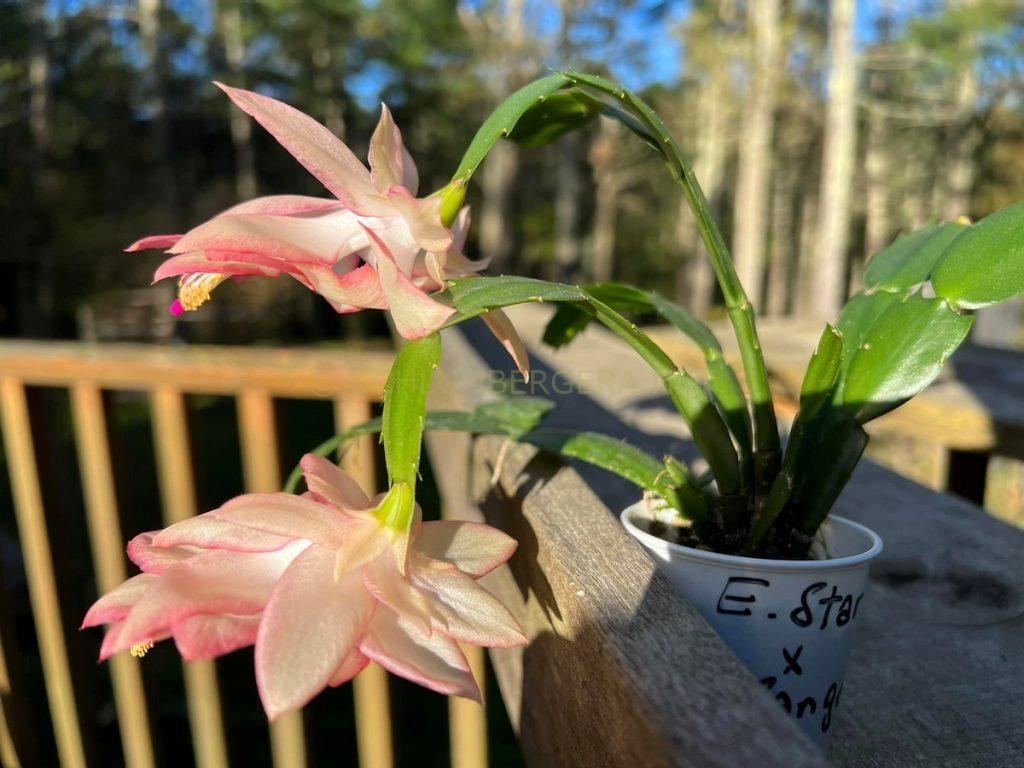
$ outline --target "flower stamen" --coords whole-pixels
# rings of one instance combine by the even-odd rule
[[[178,300],[174,306],[179,306],[182,311],[194,311],[211,298],[211,291],[226,279],[227,275],[216,273],[194,273],[182,277],[179,281]]]
[[[138,643],[131,646],[130,652],[132,656],[140,659],[145,657],[148,652],[154,647],[154,643],[151,641],[146,641],[144,642]]]

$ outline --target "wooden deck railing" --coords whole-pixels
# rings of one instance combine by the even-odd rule
[[[86,766],[88,752],[68,647],[87,635],[68,636],[62,617],[57,577],[61,563],[54,562],[44,506],[44,488],[37,462],[37,445],[30,418],[28,391],[37,386],[68,388],[97,592],[108,590],[126,578],[125,537],[121,527],[104,394],[108,390],[141,390],[148,396],[164,524],[199,513],[191,452],[186,395],[201,393],[235,398],[246,491],[273,491],[281,488],[275,397],[333,401],[336,427],[365,421],[380,398],[393,355],[384,351],[327,350],[301,351],[199,347],[185,348],[5,341],[0,344],[0,417],[22,553],[59,761],[68,768]],[[229,763],[217,675],[213,661],[184,663],[184,679],[195,761],[200,768],[221,768]],[[109,665],[125,764],[131,768],[147,768],[157,763],[139,661],[121,653]],[[361,768],[391,768],[393,756],[387,675],[373,664],[354,680],[357,743]],[[479,706],[473,704],[452,705],[452,760],[460,768],[482,768],[486,763],[486,736]],[[25,691],[12,690],[2,646],[0,649],[0,762],[6,768],[32,764],[18,754],[18,743],[8,726]],[[307,763],[302,714],[282,718],[270,729],[274,768],[296,768]],[[368,437],[359,450],[350,451],[348,468],[369,491],[375,482],[374,443]],[[44,739],[45,729],[31,728],[31,739]]]

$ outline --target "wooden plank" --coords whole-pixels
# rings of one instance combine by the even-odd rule
[[[984,506],[997,517],[1020,528],[1024,528],[1024,462],[1000,456],[992,456],[989,461],[985,491]]]
[[[8,340],[0,342],[0,369],[7,375],[33,385],[68,386],[83,379],[105,389],[149,389],[158,383],[192,393],[233,395],[243,389],[264,390],[276,396],[325,398],[346,393],[378,400],[394,356],[393,352],[342,348],[309,350],[237,347],[173,347],[136,344],[97,344]]]
[[[22,762],[19,756],[12,731],[11,714],[8,706],[11,700],[12,688],[11,678],[2,643],[0,643],[0,764],[5,768],[21,768]]]
[[[353,679],[358,754],[361,768],[392,768],[394,763],[392,727],[387,672],[374,662]],[[352,475],[368,495],[373,496],[376,485],[373,437],[368,435],[357,440],[345,450],[343,468]],[[334,400],[335,428],[339,431],[347,427],[367,421],[372,415],[369,401],[357,396],[344,396]]]
[[[934,490],[946,490],[950,459],[949,452],[944,445],[929,441],[923,441],[891,430],[872,435],[865,454],[875,461]]]
[[[42,496],[25,390],[22,381],[6,375],[0,381],[0,412],[17,522],[42,663],[47,694],[60,761],[65,768],[84,768],[86,762],[67,654],[46,525]]]
[[[485,706],[461,697],[452,696],[448,699],[451,764],[452,768],[488,768],[488,748],[486,711]],[[462,649],[466,656],[478,684],[482,697],[486,703],[486,658],[483,648],[463,644]]]
[[[81,382],[74,385],[71,391],[72,411],[90,540],[98,589],[101,594],[114,589],[126,579],[124,544],[121,531],[102,391],[92,383]],[[155,765],[145,697],[138,660],[124,653],[112,657],[110,664],[114,695],[120,726],[125,762],[129,768],[148,768]]]
[[[247,493],[270,493],[280,491],[282,486],[273,399],[267,390],[245,390],[238,395],[238,413],[244,475]],[[303,768],[306,764],[306,752],[303,720],[301,710],[281,716],[270,725],[273,762],[276,768]]]
[[[197,514],[194,477],[190,452],[187,414],[183,394],[174,384],[161,384],[154,389],[151,396],[154,438],[164,520],[166,526]],[[219,768],[228,764],[227,753],[216,670],[213,660],[183,663],[185,685],[196,763],[201,768]]]
[[[494,464],[506,441],[496,438],[479,438],[471,466],[478,505],[466,502],[466,474],[459,471],[469,457],[457,453],[463,436],[436,434],[429,443],[444,497],[455,505],[457,515],[473,513],[519,540],[519,548],[509,563],[485,577],[483,583],[511,608],[532,641],[526,649],[491,649],[491,657],[507,709],[529,766],[614,766],[823,766],[823,759],[692,608],[677,593],[638,544],[631,539],[576,472],[521,445],[505,449],[496,488],[489,484]],[[432,408],[471,407],[483,392],[475,385],[489,378],[475,352],[457,333],[446,337],[442,374],[432,396]],[[600,409],[590,405],[573,416],[593,427],[600,418]],[[489,340],[474,349],[493,351]]]

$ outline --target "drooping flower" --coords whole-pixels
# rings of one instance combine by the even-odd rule
[[[445,279],[472,274],[486,265],[464,258],[452,232],[441,223],[441,195],[417,198],[418,172],[386,105],[370,143],[368,171],[345,144],[320,123],[284,103],[259,94],[218,84],[230,98],[267,130],[335,196],[331,199],[286,195],[260,198],[234,206],[185,234],[149,236],[129,246],[129,252],[158,247],[172,255],[156,272],[155,280],[179,277],[179,298],[171,308],[176,314],[196,309],[208,300],[213,289],[230,276],[291,276],[326,299],[341,314],[368,308],[389,309],[400,333],[407,338],[419,338],[441,327],[453,315],[453,309],[431,298],[425,291],[443,289]]]
[[[290,564],[308,545],[303,542],[272,541],[265,536],[263,548],[277,546],[264,552],[221,550],[193,546],[159,547],[152,544],[156,532],[139,534],[128,545],[128,556],[142,571],[99,599],[87,613],[81,628],[110,624],[100,651],[101,661],[130,648],[133,655],[142,656],[157,642],[172,637],[185,660],[207,659],[250,645],[255,641],[260,616],[274,586]]]
[[[256,681],[269,718],[302,706],[325,687],[344,684],[372,659],[393,672],[442,693],[479,698],[478,689],[458,642],[489,646],[514,646],[527,641],[518,624],[501,602],[475,580],[507,560],[515,549],[515,540],[487,525],[458,521],[422,522],[406,487],[398,485],[372,502],[349,476],[325,459],[308,454],[302,463],[309,491],[302,497],[285,494],[250,494],[233,499],[217,510],[173,525],[141,541],[131,556],[145,571],[99,600],[87,617],[86,626],[112,621],[102,656],[172,636],[188,658],[206,658],[255,642]],[[245,570],[237,580],[228,563],[233,558]]]

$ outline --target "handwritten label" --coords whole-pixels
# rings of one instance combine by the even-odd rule
[[[799,603],[788,612],[789,619],[796,627],[805,628],[816,626],[820,630],[825,630],[831,625],[842,628],[855,618],[863,595],[841,594],[836,586],[823,581],[812,583],[803,590]],[[770,581],[765,578],[729,576],[715,608],[718,614],[750,617],[754,614],[754,607],[758,600],[758,591],[770,588]],[[769,611],[765,615],[771,621],[778,617],[778,613]]]
[[[716,613],[748,620],[780,621],[796,629],[815,633],[827,630],[842,630],[856,618],[863,595],[843,592],[838,585],[825,581],[814,581],[801,590],[793,604],[780,606],[777,599],[770,600],[771,581],[766,578],[743,576],[728,576],[716,604]],[[809,648],[802,642],[786,642],[779,650],[779,665],[772,673],[759,680],[790,715],[799,720],[814,717],[823,734],[831,729],[833,711],[838,707],[843,689],[842,681],[825,679],[819,684],[814,669],[815,660]],[[791,631],[790,636],[804,637]],[[770,607],[761,607],[772,602]]]

